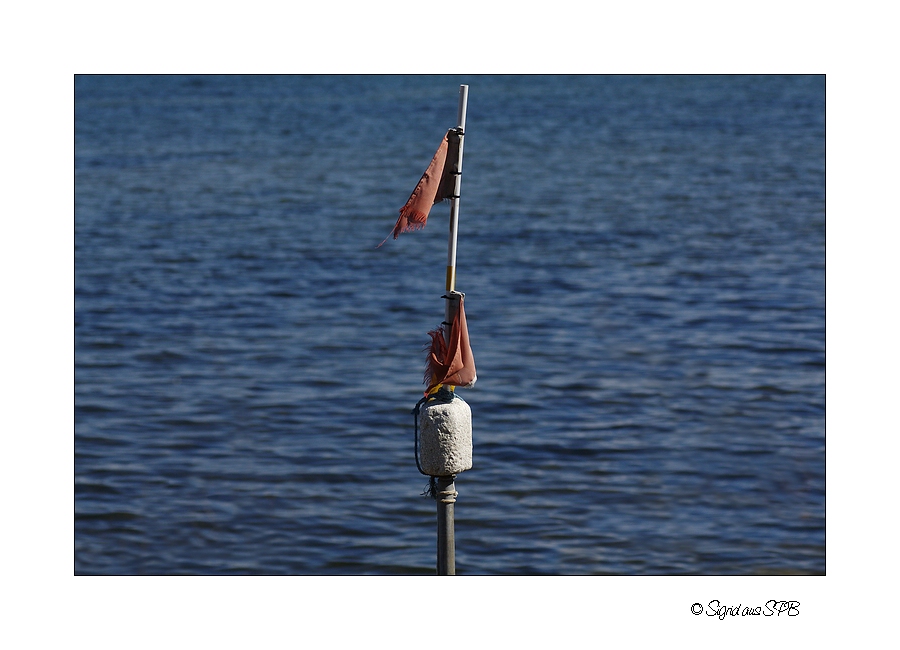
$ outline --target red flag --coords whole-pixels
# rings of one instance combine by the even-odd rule
[[[400,210],[400,215],[392,232],[393,238],[398,239],[398,234],[424,228],[430,211],[433,205],[447,198],[451,198],[455,188],[455,179],[452,173],[458,165],[459,155],[459,136],[455,130],[451,128],[443,138],[433,158],[406,203]]]
[[[432,341],[428,358],[425,380],[429,391],[439,384],[468,387],[473,386],[477,378],[473,354],[470,344],[463,304],[463,299],[460,295],[458,310],[450,327],[449,347],[444,337],[445,324],[429,332]]]

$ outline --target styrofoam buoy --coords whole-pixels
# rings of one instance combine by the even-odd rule
[[[470,406],[461,398],[455,395],[451,400],[437,399],[428,400],[420,407],[418,417],[418,464],[422,473],[432,476],[449,476],[472,468],[472,420]]]

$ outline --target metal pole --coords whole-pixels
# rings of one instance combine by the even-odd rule
[[[446,291],[453,291],[455,287],[456,273],[457,239],[459,207],[459,200],[461,181],[465,123],[466,119],[468,85],[460,85],[457,126],[459,132],[459,153],[457,166],[453,171],[455,175],[455,186],[451,203],[450,225],[448,247],[448,254],[446,284]]]
[[[437,477],[436,482],[437,522],[437,575],[455,575],[455,547],[454,506],[457,495],[454,482],[455,474],[447,477]],[[448,295],[455,290],[458,224],[464,138],[468,91],[468,85],[461,85],[459,91],[457,127],[459,135],[459,154],[454,172],[455,186],[451,202],[446,281],[446,290]],[[445,303],[445,339],[449,345],[450,327],[459,304],[458,300],[448,298]]]
[[[454,482],[455,475],[444,477],[437,477],[436,482],[437,520],[437,575],[455,575],[455,541],[454,518],[454,506],[457,495]]]

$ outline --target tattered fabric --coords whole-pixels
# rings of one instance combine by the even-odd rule
[[[392,232],[393,238],[398,239],[398,234],[424,228],[430,211],[434,204],[452,196],[455,188],[454,169],[458,164],[459,154],[459,135],[452,129],[445,135],[429,165],[406,203],[400,210],[400,214]]]
[[[439,384],[467,387],[473,386],[477,378],[473,354],[470,345],[462,297],[460,298],[458,309],[450,327],[449,346],[445,339],[444,334],[446,325],[442,324],[438,329],[430,331],[431,342],[424,382],[428,385],[428,392]]]

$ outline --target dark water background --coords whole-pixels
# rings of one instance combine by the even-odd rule
[[[825,573],[824,77],[329,77],[107,77],[76,77],[75,574],[433,574],[436,518],[413,458],[411,409],[421,394],[426,332],[441,321],[448,207],[435,206],[427,228],[377,248],[456,114],[458,84],[470,85],[460,224],[458,289],[467,293],[466,309],[480,381],[462,394],[474,410],[474,468],[457,479],[457,570],[459,574],[730,574]]]

